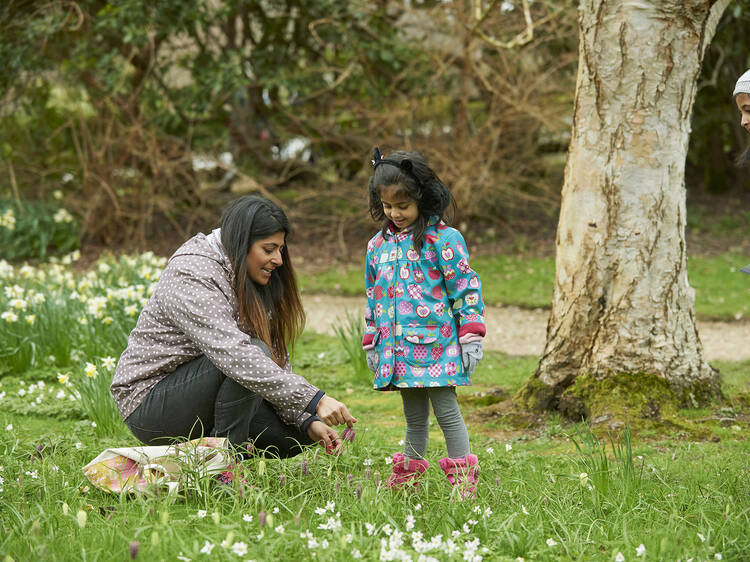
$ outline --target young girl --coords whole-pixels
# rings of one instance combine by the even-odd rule
[[[369,182],[369,212],[374,219],[382,222],[382,230],[370,240],[367,247],[365,284],[367,297],[366,326],[363,347],[367,350],[368,364],[375,374],[374,388],[378,390],[400,390],[406,423],[404,452],[394,454],[388,487],[398,489],[418,484],[419,478],[429,465],[424,456],[428,440],[428,423],[430,402],[445,438],[448,456],[438,462],[459,498],[473,497],[479,472],[477,456],[470,453],[468,434],[458,406],[455,387],[469,385],[471,373],[482,356],[482,339],[485,333],[480,277],[470,268],[465,242],[459,231],[446,225],[442,219],[453,200],[447,188],[417,152],[396,151],[384,159],[376,147],[373,160],[374,173]]]

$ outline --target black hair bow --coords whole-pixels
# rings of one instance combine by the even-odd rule
[[[373,158],[371,162],[374,170],[381,164],[389,164],[395,166],[409,175],[419,183],[419,180],[414,173],[412,161],[410,159],[406,158],[400,161],[401,162],[390,159],[383,158],[378,147],[375,147],[373,151]]]

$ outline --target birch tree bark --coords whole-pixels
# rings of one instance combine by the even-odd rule
[[[582,0],[579,9],[579,60],[573,124],[564,181],[556,245],[556,281],[545,349],[536,372],[518,395],[526,406],[537,410],[558,409],[574,417],[588,413],[584,404],[570,405],[565,392],[583,376],[598,381],[620,375],[660,377],[681,401],[702,402],[719,394],[719,375],[705,360],[694,318],[694,291],[689,285],[686,265],[684,169],[690,130],[690,121],[703,55],[730,0]]]

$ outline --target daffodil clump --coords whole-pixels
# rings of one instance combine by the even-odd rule
[[[40,266],[14,265],[0,259],[0,374],[19,377],[22,383],[28,372],[36,370],[57,371],[60,388],[44,395],[57,396],[62,392],[66,399],[74,398],[102,434],[113,432],[121,423],[108,389],[118,357],[126,345],[127,338],[167,261],[150,253],[137,256],[101,257],[90,271],[79,271],[75,266],[81,255],[78,250]],[[44,399],[38,392],[33,399]]]

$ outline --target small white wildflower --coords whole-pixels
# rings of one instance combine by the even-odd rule
[[[210,555],[212,551],[215,547],[215,544],[212,543],[207,540],[206,540],[203,546],[200,551],[202,553],[208,555]]]
[[[546,544],[550,547],[553,547],[557,545],[558,544],[553,538],[549,538],[546,540]]]
[[[198,518],[205,518],[207,515],[207,510],[198,510],[197,515]]]
[[[644,556],[646,552],[646,548],[644,544],[640,544],[635,550],[636,550],[636,554],[639,558],[640,557]]]
[[[273,514],[277,514],[279,513],[279,509],[278,507],[274,507],[272,511]]]
[[[521,508],[523,514],[525,515],[529,515],[529,513],[525,505],[522,505]]]
[[[415,511],[420,511],[422,507],[420,502],[414,506]]]
[[[714,555],[714,559],[718,560],[722,560],[723,558],[722,554],[720,553],[715,553]]]
[[[392,464],[393,460],[391,456],[386,456],[384,460],[387,465]]]
[[[253,516],[248,514],[244,514],[242,518],[244,522],[250,522],[253,520]]]
[[[494,448],[492,447],[488,447],[487,446],[486,451],[489,454],[493,454],[494,452]]]
[[[362,557],[362,556],[361,552],[357,549],[353,549],[351,553],[352,558],[357,559],[361,559]]]
[[[106,357],[102,360],[102,366],[108,370],[112,370],[116,365],[117,360],[113,357],[110,356]]]
[[[326,509],[322,507],[318,507],[314,510],[316,514],[321,516],[326,514]]]
[[[326,503],[326,509],[329,511],[333,512],[335,509],[335,502],[331,501],[330,501]]]
[[[8,424],[5,429],[7,430],[5,431],[11,431],[13,430],[13,426],[12,424]]]
[[[621,552],[617,552],[616,556],[615,557],[615,562],[623,562],[625,561],[625,557],[624,556]]]
[[[697,533],[698,538],[702,541],[700,542],[705,542],[706,539],[704,535],[700,533]]]
[[[238,556],[244,556],[248,551],[247,544],[243,542],[237,542],[232,545],[231,549],[234,554]]]
[[[276,533],[281,534],[282,534],[285,532],[285,528],[283,525],[279,525],[274,529]]]
[[[413,515],[409,514],[406,519],[406,522],[405,527],[407,531],[412,531],[415,525],[415,519]]]
[[[0,318],[1,318],[7,322],[12,323],[17,321],[19,316],[12,311],[8,310],[0,314]]]
[[[372,459],[371,459],[368,458],[363,460],[363,465],[366,466],[371,466],[373,463]]]
[[[367,532],[368,535],[372,536],[376,531],[376,526],[366,521],[365,525]]]
[[[80,450],[84,448],[84,446],[81,442],[77,442],[74,444],[75,448]]]
[[[512,445],[509,443],[508,442],[505,446],[506,453],[512,450]]]

